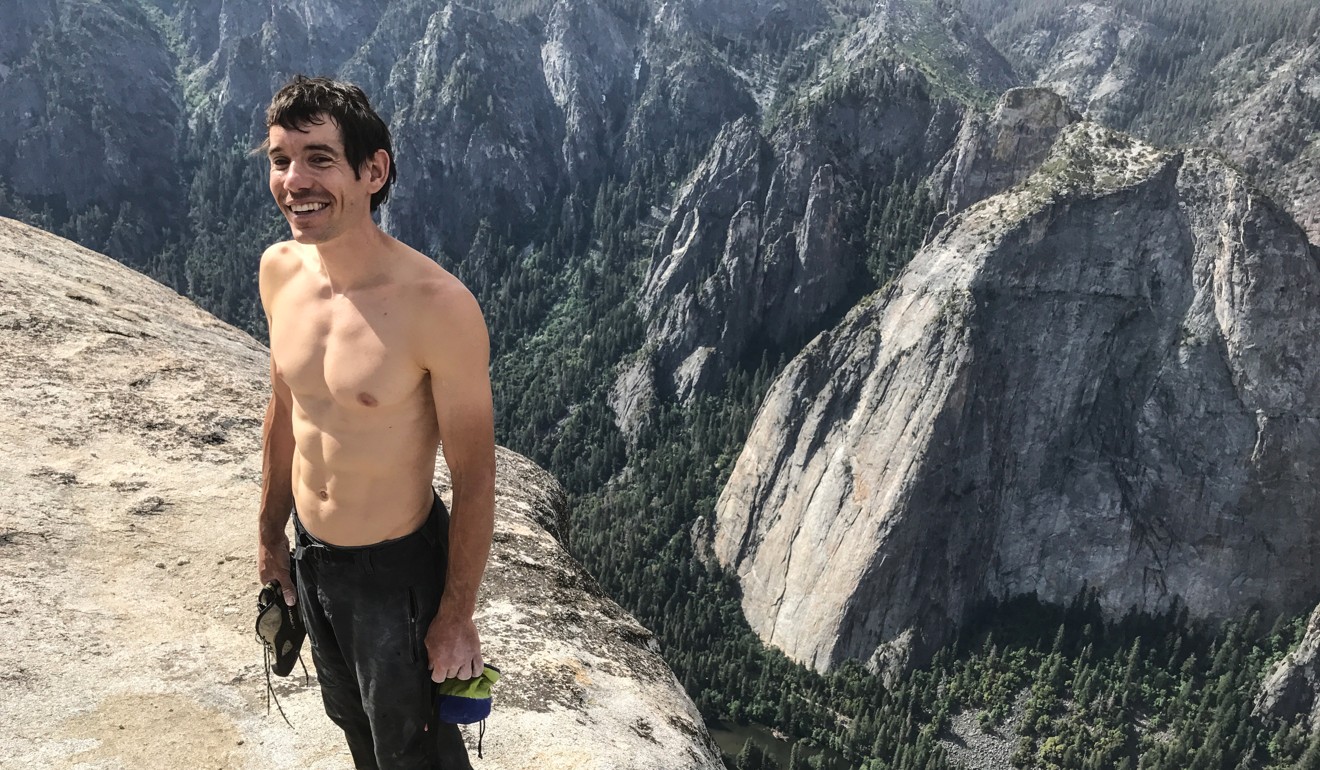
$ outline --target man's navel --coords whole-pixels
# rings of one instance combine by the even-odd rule
[[[323,501],[328,500],[329,494],[327,490],[323,489],[318,491],[318,497]]]
[[[358,394],[358,401],[365,406],[370,407],[375,407],[378,402],[372,395],[366,392],[362,392]]]

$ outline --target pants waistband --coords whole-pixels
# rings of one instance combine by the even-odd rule
[[[310,557],[329,562],[353,563],[369,572],[373,572],[373,562],[387,563],[392,553],[420,540],[432,547],[447,547],[447,543],[442,541],[441,532],[447,528],[447,512],[437,493],[433,492],[434,498],[428,517],[418,529],[404,536],[362,546],[340,546],[327,543],[315,537],[304,528],[295,509],[292,514],[295,532],[295,547],[292,554],[294,559],[298,560]]]

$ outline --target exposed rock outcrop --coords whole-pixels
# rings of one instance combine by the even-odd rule
[[[1203,138],[1263,180],[1294,217],[1307,230],[1312,243],[1320,243],[1320,41],[1312,41],[1308,46],[1281,42],[1262,55],[1245,48],[1234,53],[1216,68],[1213,87],[1220,113],[1206,126]]]
[[[700,32],[694,30],[675,4],[665,4],[655,26],[650,31],[645,56],[637,62],[639,94],[626,124],[622,157],[627,164],[687,146],[698,148],[707,147],[725,124],[744,116],[757,114],[757,103],[741,79],[709,52]],[[666,15],[677,17],[667,24]]]
[[[761,278],[758,274],[761,206],[768,175],[764,169],[770,150],[752,118],[744,118],[727,126],[683,190],[654,251],[650,270],[638,303],[644,315],[650,318],[647,339],[655,340],[657,364],[663,375],[672,378],[672,390],[684,399],[710,380],[719,363],[710,360],[716,345],[740,346],[746,339],[726,339],[726,322],[744,324],[752,307],[759,310]]]
[[[908,66],[886,62],[850,74],[839,98],[804,101],[775,134],[764,138],[752,117],[728,123],[675,199],[668,222],[657,240],[638,305],[648,320],[647,343],[654,360],[659,389],[682,400],[720,385],[725,373],[742,358],[765,348],[795,350],[856,300],[868,280],[857,233],[865,224],[860,207],[863,189],[879,189],[895,179],[925,176],[952,142],[958,113],[949,105],[927,95],[925,78]]]
[[[1193,142],[1220,149],[1262,183],[1308,232],[1311,242],[1320,242],[1320,105],[1320,42],[1280,39],[1267,48],[1254,41],[1242,45],[1215,62],[1196,62],[1206,44],[1175,28],[1176,18],[1154,23],[1120,9],[1084,1],[1061,4],[1058,13],[1041,18],[1032,29],[995,34],[996,40],[1021,66],[1027,80],[1060,93],[1090,120],[1148,135],[1157,132],[1163,141]],[[1192,118],[1170,119],[1181,107],[1169,107],[1190,100],[1204,102]],[[1151,72],[1151,51],[1173,71]]]
[[[1030,69],[1036,85],[1058,92],[1091,120],[1111,125],[1128,125],[1138,109],[1130,86],[1137,80],[1152,76],[1142,69],[1139,57],[1142,46],[1159,45],[1168,40],[1167,32],[1116,7],[1082,2],[1060,8],[1059,15],[1049,17],[1049,22],[1008,44],[1014,55],[1021,58]]]
[[[854,62],[872,60],[882,56],[900,59],[919,69],[937,88],[971,101],[981,101],[995,96],[1018,83],[1009,63],[978,31],[972,28],[954,4],[915,2],[908,0],[878,0],[869,14],[859,20],[855,30],[847,35],[832,57]]]
[[[1179,601],[1196,616],[1229,617],[1250,607],[1295,612],[1314,605],[1320,590],[1314,556],[1320,537],[1315,481],[1320,460],[1320,257],[1294,222],[1235,169],[1209,152],[1166,153],[1089,123],[1067,127],[1052,153],[1025,183],[956,216],[885,293],[869,298],[792,362],[770,390],[718,505],[715,554],[741,577],[745,615],[763,639],[820,670],[847,658],[899,662],[945,641],[972,601],[1034,592],[1043,600],[1066,601],[1086,587],[1097,588],[1107,610],[1157,610]]]
[[[399,156],[409,159],[398,181],[399,200],[410,202],[400,211],[390,208],[384,221],[404,242],[439,244],[452,255],[466,254],[481,219],[499,211],[504,222],[524,223],[555,198],[563,183],[563,122],[543,72],[539,40],[530,29],[458,3],[450,3],[431,17],[424,34],[406,59],[396,65],[381,99],[381,110],[389,114]],[[446,216],[436,217],[432,213],[438,201],[445,201]]]
[[[0,668],[5,694],[0,705],[0,754],[22,767],[124,766],[142,770],[185,767],[344,767],[350,764],[342,737],[324,715],[317,688],[297,677],[277,681],[276,689],[296,732],[265,712],[260,647],[253,639],[255,503],[259,484],[259,431],[267,390],[267,351],[251,338],[205,314],[169,290],[94,253],[24,225],[0,218],[0,487]],[[701,719],[658,654],[651,634],[606,597],[546,530],[564,530],[565,500],[556,481],[522,457],[499,450],[496,540],[478,610],[486,655],[504,669],[484,743],[484,767],[512,768],[722,768]]]
[[[262,128],[265,107],[271,95],[291,74],[331,75],[368,40],[386,8],[385,3],[364,3],[359,0],[328,0],[314,5],[303,3],[268,4],[258,0],[180,0],[175,11],[183,37],[179,42],[195,65],[186,76],[194,98],[189,114],[195,128],[205,123],[204,131],[226,138],[239,137],[245,141]]]
[[[635,92],[641,85],[640,69],[635,62],[639,36],[636,29],[595,2],[580,0],[557,0],[548,17],[545,42],[541,45],[541,60],[545,79],[556,105],[563,114],[564,136],[562,159],[571,183],[593,182],[608,168],[629,109],[639,95]]]
[[[1006,91],[991,113],[969,113],[960,131],[956,145],[941,162],[932,179],[932,192],[942,197],[946,213],[953,214],[1024,181],[1048,156],[1063,129],[1082,119],[1058,94],[1043,88],[1022,88]]]
[[[1302,715],[1312,731],[1320,727],[1320,608],[1316,608],[1309,617],[1305,634],[1298,646],[1268,672],[1258,691],[1255,707],[1256,714],[1295,724]]]

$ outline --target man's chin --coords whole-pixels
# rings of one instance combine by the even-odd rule
[[[321,237],[316,231],[310,231],[291,226],[291,238],[296,242],[303,245],[318,245],[324,242],[325,238]]]

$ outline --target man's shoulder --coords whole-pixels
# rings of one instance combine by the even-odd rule
[[[286,240],[271,245],[263,251],[260,262],[262,270],[272,269],[296,269],[299,265],[301,259],[297,242],[292,240]]]
[[[442,321],[470,320],[474,313],[479,321],[481,314],[476,298],[459,278],[428,257],[413,250],[416,257],[416,274],[410,285],[417,312],[423,319],[433,322]]]
[[[261,257],[259,271],[259,283],[264,301],[268,292],[276,290],[301,268],[301,259],[296,242],[290,240],[274,244],[265,249]]]
[[[424,368],[434,371],[436,367],[466,364],[472,351],[487,356],[488,332],[478,301],[460,279],[429,258],[422,255],[425,264],[418,262],[408,292],[412,321],[411,327],[414,344]]]

